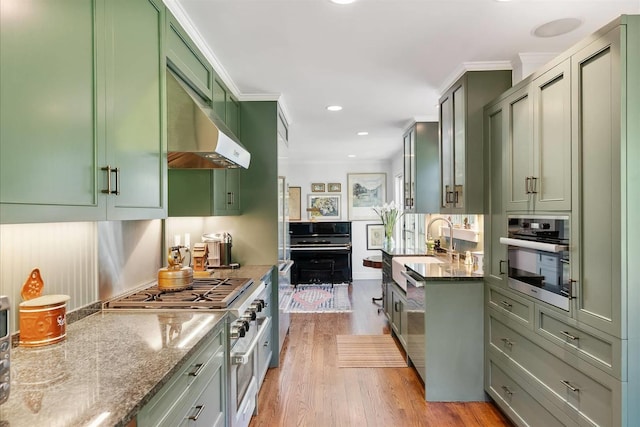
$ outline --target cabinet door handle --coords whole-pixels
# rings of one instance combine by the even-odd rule
[[[573,341],[579,340],[579,337],[574,336],[569,333],[570,332],[564,331],[560,331],[562,335],[563,335],[569,339]]]
[[[204,367],[205,364],[201,363],[195,365],[196,370],[189,372],[189,374],[187,375],[195,377],[199,375]]]
[[[205,405],[198,405],[194,408],[198,411],[193,415],[188,417],[189,420],[196,421],[199,417],[204,409]]]
[[[504,385],[501,387],[505,393],[506,394],[510,396],[514,395],[513,394],[513,392],[506,386]]]
[[[537,177],[532,176],[531,179],[531,193],[533,194],[537,194]]]
[[[100,169],[107,172],[107,189],[100,190],[103,194],[111,194],[120,195],[119,187],[120,173],[120,168],[113,168],[109,165]],[[112,183],[111,176],[112,172],[116,174],[115,185],[115,190],[112,190]]]
[[[503,263],[507,263],[506,262],[505,260],[500,260],[499,263],[499,274],[502,275],[506,274],[502,269],[502,267]]]
[[[234,193],[232,192],[227,192],[227,204],[229,205],[233,205],[234,203]]]
[[[577,286],[577,280],[569,279],[569,293],[568,298],[570,299],[574,299],[576,298],[574,290],[574,287]]]
[[[509,339],[507,338],[501,338],[501,339],[504,343],[506,346],[511,347],[512,347],[514,343]]]
[[[579,389],[570,384],[569,382],[565,380],[561,380],[560,382],[564,385],[570,390],[573,392],[579,392]]]
[[[400,311],[399,306],[399,302],[395,302],[394,305],[394,310],[395,312],[399,312]]]
[[[530,194],[530,177],[526,177],[525,180],[525,194]]]
[[[508,309],[511,309],[512,308],[512,304],[507,301],[503,300],[502,299],[501,304]]]

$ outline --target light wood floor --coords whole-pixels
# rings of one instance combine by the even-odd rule
[[[371,302],[371,296],[379,296],[380,286],[378,281],[355,281],[351,287],[353,313],[320,314],[292,314],[290,332],[280,357],[280,367],[269,369],[259,395],[258,414],[252,419],[250,427],[281,426],[327,427],[332,426],[466,426],[512,426],[492,403],[484,402],[458,403],[441,403],[425,402],[423,385],[413,368],[337,368],[336,335],[355,334],[389,334],[389,328],[384,314],[378,314],[376,305]]]

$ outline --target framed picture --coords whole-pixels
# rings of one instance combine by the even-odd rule
[[[384,224],[367,224],[366,228],[367,246],[367,250],[382,249],[384,240]]]
[[[289,197],[288,207],[289,213],[289,220],[293,221],[297,221],[301,220],[301,187],[292,187],[290,186],[288,191]]]
[[[348,195],[348,214],[349,220],[375,220],[380,218],[372,208],[382,206],[386,201],[386,173],[358,173],[347,175]]]
[[[314,192],[325,192],[325,184],[323,183],[312,183],[311,186],[311,191]]]
[[[341,183],[328,183],[328,192],[341,192]]]
[[[308,197],[308,208],[307,208],[309,219],[340,219],[340,195],[314,195],[310,194]]]

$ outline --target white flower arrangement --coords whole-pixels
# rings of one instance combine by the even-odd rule
[[[390,203],[386,203],[381,207],[374,207],[373,209],[380,218],[384,226],[385,233],[385,237],[391,237],[397,221],[404,213],[399,211],[399,210],[396,206],[395,201],[391,201]]]

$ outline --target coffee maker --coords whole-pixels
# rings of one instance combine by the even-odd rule
[[[232,236],[227,232],[220,232],[218,233],[214,233],[204,234],[202,237],[202,241],[207,244],[208,248],[207,264],[207,268],[228,268],[232,266],[231,252],[232,242]]]

